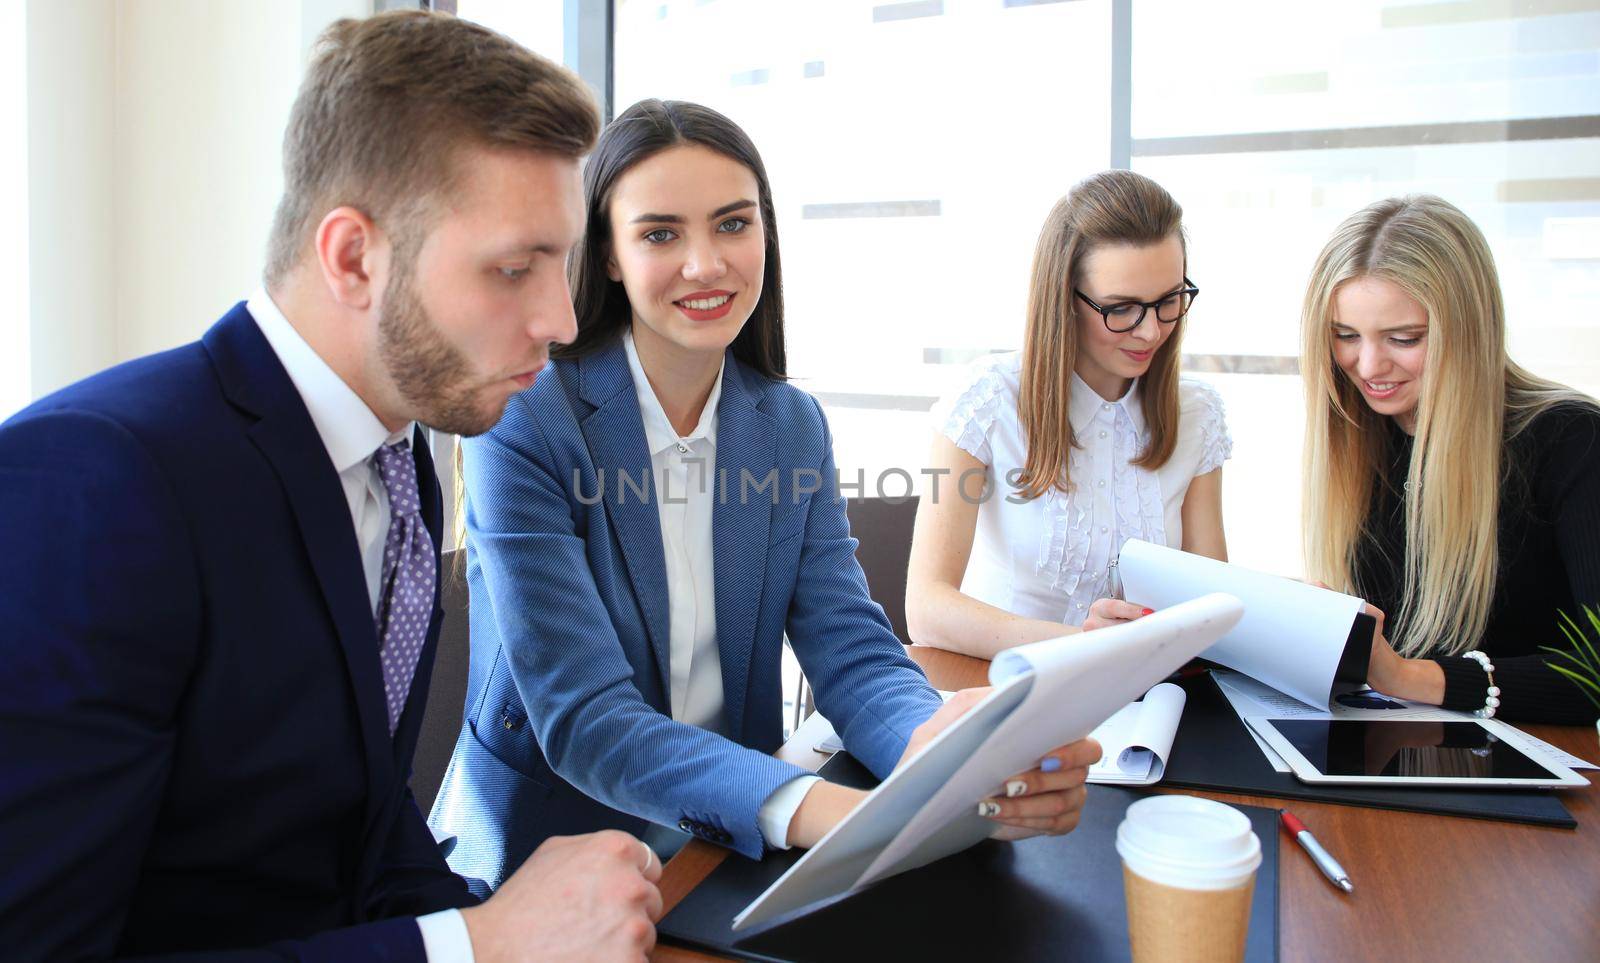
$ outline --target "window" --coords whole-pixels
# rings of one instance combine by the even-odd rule
[[[1037,231],[1049,207],[1076,179],[1109,165],[1110,3],[979,4],[948,2],[663,2],[624,0],[616,5],[614,80],[617,112],[645,96],[699,101],[727,114],[747,130],[768,164],[782,240],[791,375],[828,405],[840,468],[847,480],[867,472],[866,495],[905,493],[903,472],[924,465],[930,436],[927,410],[971,358],[1020,345],[1029,268]]]
[[[1398,193],[1435,191],[1463,208],[1488,234],[1502,272],[1515,357],[1535,370],[1593,392],[1600,390],[1600,4],[1565,0],[1523,3],[1367,1],[1309,6],[1242,0],[1202,4],[1136,4],[1123,0],[881,0],[616,0],[614,36],[615,112],[644,97],[693,99],[725,112],[749,131],[769,167],[783,242],[791,373],[827,404],[845,479],[864,469],[870,496],[880,472],[923,465],[930,432],[926,411],[973,356],[1020,346],[1031,249],[1049,206],[1079,178],[1120,161],[1159,180],[1184,206],[1191,239],[1191,276],[1203,289],[1185,337],[1187,375],[1213,381],[1225,397],[1236,448],[1225,487],[1231,557],[1255,568],[1298,573],[1299,460],[1303,404],[1297,370],[1299,305],[1312,260],[1334,225],[1364,204]],[[1112,80],[1131,63],[1131,93]],[[904,482],[891,475],[885,494],[899,494]]]
[[[564,41],[564,3],[559,0],[543,0],[531,3],[526,0],[456,0],[455,11],[459,17],[472,20],[499,32],[538,53],[559,63],[563,61]]]
[[[1204,313],[1185,335],[1190,366],[1206,370],[1226,399],[1237,446],[1227,476],[1229,535],[1240,561],[1298,573],[1298,473],[1303,404],[1296,364],[1300,299],[1315,255],[1339,221],[1368,203],[1390,196],[1427,191],[1447,198],[1475,220],[1493,247],[1507,305],[1509,345],[1514,357],[1535,371],[1594,393],[1600,389],[1600,3],[1401,3],[1376,0],[1307,6],[1233,0],[1203,5],[1133,5],[1132,166],[1165,185],[1184,205],[1192,242],[1191,272],[1206,288]],[[1206,77],[1204,96],[1196,96],[1195,77]]]

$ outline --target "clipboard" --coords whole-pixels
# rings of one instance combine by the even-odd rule
[[[973,846],[990,835],[996,824],[976,814],[976,803],[997,794],[1007,777],[1034,767],[1050,749],[1085,737],[1095,727],[1229,631],[1243,616],[1243,602],[1230,595],[1212,594],[1115,627],[1024,645],[1001,653],[990,666],[992,693],[883,781],[814,847],[733,919],[733,931],[767,923]]]

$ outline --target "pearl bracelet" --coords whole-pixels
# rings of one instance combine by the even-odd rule
[[[1486,673],[1488,684],[1484,708],[1474,711],[1474,715],[1481,718],[1493,718],[1500,703],[1499,697],[1502,691],[1494,684],[1494,667],[1488,655],[1480,651],[1474,650],[1463,653],[1463,657],[1477,661]]]

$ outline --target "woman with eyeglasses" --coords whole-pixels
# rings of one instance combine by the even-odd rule
[[[1114,566],[1121,545],[1132,537],[1226,560],[1221,497],[1221,466],[1232,450],[1221,399],[1208,385],[1178,377],[1182,323],[1199,290],[1187,278],[1182,209],[1160,185],[1132,171],[1112,170],[1089,177],[1056,204],[1043,226],[1034,257],[1023,350],[982,359],[958,388],[935,408],[930,480],[918,507],[907,589],[907,624],[914,641],[986,658],[1007,647],[1138,618],[1149,610],[1118,598]]]
[[[1505,314],[1493,257],[1481,232],[1464,213],[1439,197],[1422,195],[1381,201],[1353,215],[1336,230],[1315,262],[1302,311],[1302,367],[1307,395],[1303,519],[1308,575],[1370,601],[1375,615],[1386,616],[1371,646],[1366,678],[1373,688],[1390,695],[1492,717],[1583,724],[1598,714],[1580,687],[1551,667],[1571,663],[1540,647],[1570,648],[1559,623],[1561,613],[1585,625],[1580,605],[1600,606],[1600,407],[1588,396],[1531,374],[1510,359],[1505,348]]]

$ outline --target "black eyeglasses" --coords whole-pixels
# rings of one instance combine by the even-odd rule
[[[1087,296],[1080,290],[1074,288],[1074,293],[1102,316],[1106,328],[1113,333],[1126,333],[1139,327],[1149,309],[1155,308],[1157,322],[1172,324],[1186,315],[1199,290],[1185,275],[1183,279],[1184,287],[1152,302],[1122,301],[1103,306]]]

